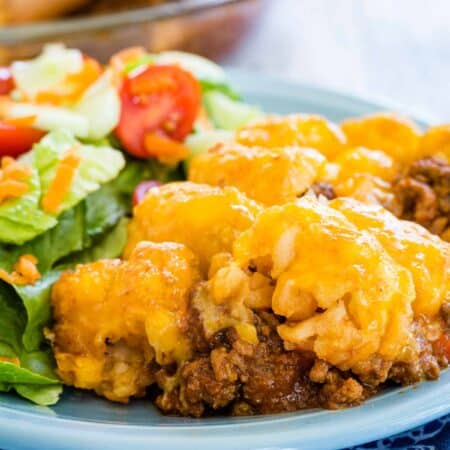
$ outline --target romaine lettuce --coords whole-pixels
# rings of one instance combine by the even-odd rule
[[[89,194],[99,189],[101,185],[115,178],[126,164],[122,153],[108,146],[83,145],[72,136],[68,131],[60,130],[48,134],[27,153],[19,159],[32,167],[32,174],[28,181],[29,189],[22,197],[6,200],[0,204],[0,242],[16,244],[21,244],[30,240],[56,225],[56,216],[76,205]],[[57,166],[65,151],[76,146],[81,161],[69,191],[61,203],[56,214],[49,214],[43,211],[40,204],[42,197],[48,189],[55,175]]]
[[[150,161],[138,161],[130,160],[126,167],[116,178],[89,195],[74,207],[69,209],[60,215],[56,226],[23,245],[0,245],[0,267],[10,272],[20,255],[31,252],[38,260],[38,267],[42,275],[41,279],[33,285],[12,286],[0,281],[0,391],[14,390],[20,395],[40,405],[50,405],[57,402],[63,387],[55,376],[55,366],[51,353],[44,339],[43,328],[50,323],[51,317],[50,299],[52,285],[59,277],[61,272],[78,264],[105,258],[115,258],[121,254],[126,241],[127,221],[126,217],[131,211],[131,194],[138,183],[145,179],[158,179],[165,181],[180,178],[179,170]],[[41,160],[42,168],[46,170],[54,164],[52,156]]]
[[[117,89],[113,84],[113,75],[111,71],[107,69],[99,79],[86,90],[80,100],[74,107],[74,111],[86,118],[89,124],[89,128],[87,138],[97,140],[107,136],[117,125],[119,121],[121,105]]]
[[[45,46],[41,54],[32,60],[14,62],[11,66],[11,70],[15,84],[21,93],[22,91],[28,98],[33,99],[39,92],[46,91],[50,91],[56,86],[60,86],[68,74],[80,72],[83,66],[83,56],[80,50],[67,48],[61,44],[50,44]]]
[[[48,229],[54,226],[57,222],[55,218],[47,214],[40,209],[41,188],[39,176],[37,170],[33,167],[31,176],[28,181],[29,190],[25,194],[18,198],[14,198],[3,201],[0,205],[0,242],[20,244],[30,239]]]
[[[25,328],[26,314],[23,307],[15,296],[11,287],[1,283],[0,288],[0,391],[8,391],[13,388],[21,395],[34,401],[39,404],[52,404],[56,402],[62,389],[53,369],[54,365],[52,356],[49,352],[40,350],[28,352],[24,349],[22,342],[22,334]]]
[[[104,146],[83,145],[68,132],[64,130],[58,130],[50,133],[33,147],[32,154],[33,165],[38,171],[40,177],[42,193],[46,193],[55,175],[57,164],[67,150],[76,147],[81,160],[69,192],[62,202],[58,210],[58,214],[72,207],[78,203],[90,193],[98,189],[102,183],[103,184],[115,178],[125,165],[125,161],[121,152],[110,147]]]
[[[0,111],[7,119],[16,119],[26,117],[34,117],[32,124],[35,127],[47,131],[57,130],[62,128],[68,130],[75,136],[86,139],[89,135],[90,124],[88,118],[77,112],[64,107],[27,103],[0,100]]]

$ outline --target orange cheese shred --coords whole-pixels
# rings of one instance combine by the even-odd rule
[[[65,152],[62,158],[57,165],[55,175],[47,191],[42,200],[42,206],[44,210],[49,213],[56,213],[58,210],[64,198],[69,191],[76,173],[76,171],[81,162],[81,158],[77,153],[78,146],[75,146]]]
[[[0,269],[0,279],[10,284],[22,285],[27,284],[33,284],[42,277],[37,267],[37,260],[35,256],[30,254],[25,254],[20,256],[14,267],[12,274],[7,272],[3,269]]]

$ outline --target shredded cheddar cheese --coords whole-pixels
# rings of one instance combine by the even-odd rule
[[[36,257],[30,254],[26,254],[20,256],[14,267],[13,272],[9,273],[2,269],[0,269],[0,279],[10,284],[24,285],[27,284],[33,284],[42,277],[39,271],[36,266],[38,261],[37,261]]]
[[[56,168],[55,175],[47,191],[42,200],[42,206],[45,211],[49,213],[56,213],[58,210],[64,198],[70,189],[71,185],[76,174],[76,171],[81,161],[81,159],[77,152],[78,147],[75,146],[66,151]]]
[[[10,157],[3,157],[1,161],[0,178],[0,204],[7,199],[20,197],[30,190],[26,181],[31,175],[31,167],[28,165],[17,161]]]

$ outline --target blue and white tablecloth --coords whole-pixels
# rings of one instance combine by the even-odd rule
[[[440,419],[427,424],[404,433],[367,444],[354,447],[348,450],[383,450],[387,449],[392,450],[450,450],[450,414]]]

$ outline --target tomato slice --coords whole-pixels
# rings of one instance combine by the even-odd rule
[[[7,156],[17,157],[17,156],[30,150],[33,144],[38,141],[44,136],[45,132],[42,131],[29,126],[18,124],[12,124],[0,121],[0,157]]]
[[[14,82],[10,69],[7,67],[0,67],[0,95],[6,95],[10,93],[14,88]]]
[[[120,120],[116,130],[116,134],[127,152],[139,158],[162,157],[165,161],[181,159],[184,155],[177,143],[181,142],[191,131],[200,108],[201,96],[199,83],[192,75],[177,66],[163,65],[153,65],[130,73],[124,80],[120,92],[122,106]],[[157,142],[164,144],[160,153]],[[169,145],[169,140],[176,141],[173,145]]]

